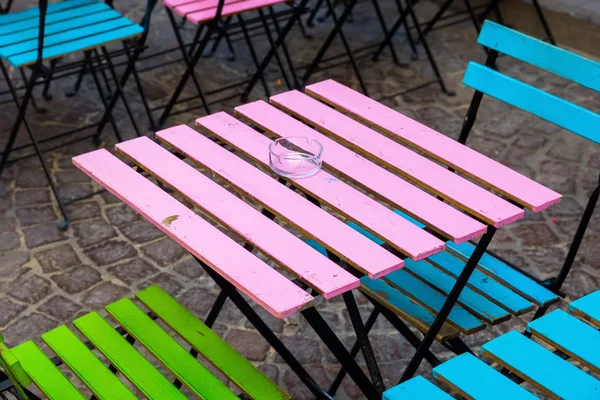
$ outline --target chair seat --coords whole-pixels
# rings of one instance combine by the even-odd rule
[[[600,397],[600,381],[582,368],[589,368],[598,373],[599,362],[600,335],[595,328],[559,309],[527,324],[529,330],[535,337],[544,341],[553,348],[549,349],[515,331],[509,332],[483,345],[482,354],[506,369],[522,378],[527,383],[536,387],[551,398],[572,399],[595,399]],[[538,398],[496,369],[469,353],[463,353],[433,368],[433,376],[453,393],[458,393],[461,397],[482,400],[497,400],[510,398],[516,400],[532,400]],[[421,377],[416,377],[384,392],[384,400],[395,400],[419,398],[445,399],[445,393],[432,383]],[[595,302],[600,294],[600,290],[572,303],[570,306]],[[564,359],[558,351],[579,362],[573,363]],[[582,313],[580,318],[587,318]]]
[[[530,278],[489,254],[485,254],[469,280],[458,301],[448,318],[448,324],[464,334],[470,334],[485,328],[485,324],[495,325],[534,309],[536,305],[542,307],[558,301],[559,297]],[[405,264],[404,269],[390,273],[384,277],[386,298],[375,294],[382,291],[382,283],[369,279],[361,279],[361,290],[365,293],[412,323],[420,330],[425,331],[429,329],[428,319],[422,317],[416,318],[415,305],[422,306],[427,313],[435,316],[463,269],[475,246],[466,242],[459,245],[449,241],[446,250],[421,261],[404,260]],[[381,246],[384,242],[353,222],[347,224]],[[397,209],[396,213],[419,227],[424,228],[422,224]],[[409,300],[391,302],[391,292],[396,292]],[[443,341],[457,336],[450,329],[447,334],[438,335],[437,339]],[[325,255],[326,250],[312,240],[309,244]]]
[[[163,0],[164,5],[172,9],[178,14],[195,24],[211,21],[216,15],[219,0]],[[229,16],[278,4],[287,2],[291,0],[225,0],[222,12],[222,16]]]
[[[65,56],[71,53],[99,47],[113,42],[135,37],[142,34],[143,28],[122,15],[103,2],[96,0],[71,0],[58,3],[53,3],[48,6],[46,18],[43,56],[44,60]],[[27,10],[0,16],[0,56],[16,67],[32,64],[36,61],[38,53],[39,17],[39,8],[33,8]]]
[[[100,353],[138,390],[148,399],[187,399],[185,395],[177,388],[150,361],[138,351],[138,347],[145,348],[180,381],[197,396],[204,399],[235,399],[239,398],[229,388],[200,363],[173,336],[173,332],[164,331],[152,318],[130,299],[125,298],[106,306],[108,312],[139,345],[134,347],[108,322],[95,311],[75,320],[74,325],[92,345],[87,345],[71,330],[64,325],[42,335],[42,339],[94,394],[98,399],[136,399],[137,397],[118,375],[112,373],[95,353]],[[215,333],[170,296],[157,286],[152,286],[137,293],[136,297],[160,319],[218,370],[241,389],[249,399],[289,399],[290,397]],[[9,350],[0,342],[0,355],[23,386],[32,382],[49,398],[85,399],[78,385],[71,381],[33,341],[28,341]]]

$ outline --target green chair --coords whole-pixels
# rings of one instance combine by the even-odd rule
[[[0,364],[11,382],[0,382],[0,388],[8,388],[24,399],[38,399],[27,387],[33,383],[49,399],[85,399],[79,388],[86,386],[98,400],[136,399],[140,392],[144,398],[165,400],[187,398],[180,390],[182,384],[198,397],[204,399],[290,399],[287,394],[203,323],[158,286],[153,286],[136,293],[135,298],[150,311],[146,312],[130,298],[124,298],[105,307],[108,313],[120,326],[116,328],[95,311],[74,320],[73,324],[81,334],[81,338],[65,325],[61,326],[42,335],[42,339],[57,356],[51,359],[31,340],[9,349],[0,335]],[[242,394],[236,395],[195,358],[199,353],[241,390]],[[82,383],[77,385],[57,367],[64,363]],[[170,380],[151,363],[153,357],[176,377]],[[142,355],[133,345],[136,341],[147,350],[148,356]],[[185,342],[193,348],[189,352],[178,343]],[[171,329],[163,330],[156,320],[161,321]],[[135,394],[131,387],[135,387],[139,393]]]

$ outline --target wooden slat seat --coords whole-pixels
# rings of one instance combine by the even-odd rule
[[[597,398],[600,393],[600,381],[587,374],[575,366],[516,331],[512,331],[483,345],[482,354],[504,366],[553,397],[564,399],[588,399]]]
[[[166,234],[208,265],[239,289],[256,301],[276,317],[283,318],[307,307],[312,303],[312,297],[278,272],[256,257],[223,233],[148,180],[105,150],[99,150],[73,158],[73,163],[89,176],[143,216]]]
[[[444,203],[422,190],[321,134],[299,121],[263,101],[258,101],[235,108],[236,114],[240,116],[273,135],[278,137],[287,136],[291,131],[296,136],[307,137],[319,141],[326,150],[321,157],[325,167],[334,170],[369,190],[374,194],[398,207],[412,216],[425,223],[432,229],[455,241],[460,242],[476,237],[484,233],[485,225]]]
[[[443,250],[444,243],[432,235],[420,229],[381,204],[325,171],[321,169],[319,173],[307,179],[289,180],[297,187],[308,193],[351,220],[356,221],[361,226],[385,240],[390,246],[414,259],[419,260]],[[212,135],[228,143],[267,168],[269,164],[269,156],[266,150],[272,140],[227,114],[222,111],[197,120],[196,124]]]
[[[401,317],[423,332],[427,332],[435,318],[435,314],[430,311],[412,298],[404,294],[389,284],[386,278],[376,280],[366,277],[362,277],[360,289],[363,293]],[[457,337],[460,333],[455,327],[448,323],[445,323],[436,338],[440,342]],[[327,254],[326,249],[314,240],[310,240],[306,242],[316,250],[325,255]]]
[[[406,144],[413,146],[430,156],[452,167],[482,184],[490,187],[534,211],[540,211],[558,202],[562,196],[555,192],[485,156],[422,124],[376,101],[332,80],[328,80],[305,87],[307,93],[345,112],[362,121],[383,131]]]
[[[549,314],[529,323],[527,329],[535,336],[547,342],[558,349],[600,374],[600,332],[596,329],[559,309]]]
[[[99,352],[146,398],[154,400],[188,399],[168,378],[154,366],[159,361],[164,365],[198,397],[206,400],[237,399],[237,395],[215,376],[172,337],[174,333],[182,337],[238,387],[249,399],[281,400],[291,398],[222,339],[156,285],[135,294],[146,304],[150,304],[152,312],[165,321],[174,332],[166,332],[129,298],[122,299],[106,307],[110,315],[136,340],[153,355],[147,358],[118,333],[116,328],[94,311],[75,320],[74,325],[82,334],[81,338],[64,325],[42,335],[44,341],[98,399],[106,400],[138,398],[99,357]],[[13,357],[17,360],[9,364],[3,361],[2,365],[11,369],[22,368],[33,383],[50,399],[86,399],[77,387],[32,340],[10,349],[3,345],[2,360]],[[31,382],[20,379],[13,384],[26,386]],[[190,329],[194,330],[195,335],[190,335]]]
[[[468,399],[489,400],[502,400],[506,399],[517,400],[534,400],[538,398],[493,368],[469,353],[465,353],[449,360],[438,366],[433,369],[433,376],[440,381],[458,393],[463,397]]]
[[[558,308],[551,313],[528,323],[528,329],[534,337],[544,341],[552,348],[548,349],[516,331],[511,331],[492,340],[482,346],[482,354],[510,372],[521,377],[525,383],[535,386],[550,398],[571,400],[600,398],[600,381],[587,368],[596,373],[600,373],[600,332],[595,328]],[[433,368],[433,375],[448,392],[460,398],[484,400],[502,400],[506,399],[531,400],[538,398],[505,374],[469,353],[463,353]],[[443,398],[441,389],[420,377],[416,377],[384,392],[383,399],[398,400],[421,398]],[[596,306],[600,290],[571,303],[571,306],[591,302]],[[427,392],[427,396],[421,395],[419,391]],[[569,357],[578,362],[568,361]]]
[[[209,21],[215,18],[217,11],[218,1],[206,0],[196,0],[174,1],[165,0],[164,4],[172,9],[177,13],[193,23],[197,24]],[[249,11],[286,2],[290,0],[226,0],[221,15],[224,17],[238,14],[242,12]]]
[[[269,98],[271,103],[340,141],[354,150],[393,170],[408,179],[415,181],[444,198],[459,208],[463,209],[492,225],[499,227],[515,221],[524,215],[524,211],[517,207],[421,155],[382,135],[357,121],[298,91],[289,91]]]
[[[600,291],[596,291],[585,296],[571,303],[569,307],[569,311],[574,314],[590,322],[599,328],[600,328]]]
[[[315,252],[301,240],[213,181],[148,138],[142,137],[117,144],[117,150],[131,159],[144,169],[172,187],[221,223],[236,232],[248,242],[254,245],[322,294],[326,298],[331,298],[359,286],[358,279],[322,255]]]
[[[383,400],[399,400],[416,399],[439,400],[452,400],[452,397],[424,378],[420,376],[418,376],[383,392]]]
[[[105,2],[81,0],[52,4],[48,8],[44,41],[43,59],[47,60],[76,52],[101,46],[113,42],[135,37],[142,34],[144,28],[111,9]],[[16,67],[30,64],[36,61],[38,52],[39,10],[31,9],[0,17],[0,56]]]
[[[338,256],[343,258],[351,265],[371,277],[376,278],[402,267],[403,263],[401,259],[367,239],[324,210],[311,203],[306,199],[290,190],[263,172],[189,127],[183,125],[157,132],[157,137],[178,151],[222,178],[270,211],[303,232],[319,241]]]

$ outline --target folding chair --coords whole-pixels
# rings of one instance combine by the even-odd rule
[[[40,144],[27,121],[26,116],[28,106],[33,103],[33,91],[39,78],[45,80],[46,88],[53,75],[57,59],[73,53],[83,52],[85,57],[83,63],[90,70],[104,107],[103,116],[99,123],[56,135],[42,141],[46,141],[76,133],[86,129],[95,128],[95,132],[92,136],[95,143],[100,144],[100,136],[107,123],[111,123],[118,141],[123,140],[111,113],[118,100],[122,99],[138,135],[140,134],[123,91],[125,85],[143,49],[148,33],[151,12],[156,0],[147,0],[146,12],[141,26],[124,17],[112,8],[112,0],[104,2],[96,0],[71,0],[49,4],[47,0],[39,0],[39,7],[0,16],[0,57],[15,68],[27,67],[32,72],[26,81],[24,95],[19,99],[17,92],[9,77],[7,67],[4,62],[0,63],[3,75],[8,85],[11,96],[18,108],[18,114],[0,159],[0,176],[9,161],[11,151],[19,150],[30,145],[14,147],[15,141],[23,124],[56,199],[63,218],[59,225],[59,229],[67,229],[69,223],[64,203],[59,197],[48,168],[43,158]],[[118,77],[106,46],[117,41],[121,41],[129,58],[122,76]],[[96,63],[101,63],[99,52],[103,54],[103,60],[116,86],[107,101],[96,72]]]
[[[85,399],[81,387],[93,392],[91,399],[138,399],[137,390],[144,398],[160,400],[189,398],[181,392],[182,384],[196,397],[209,400],[238,399],[282,400],[291,398],[287,394],[210,329],[211,322],[203,323],[158,286],[152,286],[136,293],[138,305],[127,297],[106,306],[107,313],[120,325],[115,327],[95,311],[72,321],[80,336],[64,325],[43,334],[42,339],[57,356],[50,358],[31,340],[9,349],[0,334],[0,365],[6,374],[0,377],[0,397],[8,389],[20,399],[39,399],[27,387],[32,383],[49,399]],[[238,396],[195,358],[200,355],[243,392]],[[176,378],[172,381],[154,366],[160,363]],[[75,374],[76,378],[67,378],[59,367],[64,364]],[[134,347],[136,340],[150,354],[146,357]],[[189,351],[175,340],[184,341],[192,347]],[[157,323],[156,318],[170,328],[166,331]],[[125,379],[132,384],[128,388]],[[150,311],[145,312],[141,305]]]
[[[491,69],[500,53],[507,55],[541,68],[596,91],[600,91],[596,77],[600,75],[600,64],[487,20],[477,41],[490,50],[485,66],[471,62],[465,72],[464,83],[476,90],[461,130],[459,141],[464,145],[474,124],[483,95],[487,94],[564,128],[595,143],[600,144],[600,136],[597,128],[600,124],[600,115]],[[510,318],[537,309],[534,320],[545,314],[549,306],[564,296],[560,290],[571,269],[600,195],[600,181],[591,194],[563,264],[556,277],[543,281],[489,251],[483,254],[476,270],[458,299],[459,306],[454,308],[456,314],[435,338],[453,352],[459,354],[470,350],[460,338],[460,334],[470,334],[485,328],[481,321],[489,325],[496,325]],[[420,348],[421,341],[398,317],[398,315],[424,333],[429,331],[431,315],[415,312],[414,307],[403,300],[407,296],[435,315],[439,312],[439,306],[466,267],[465,263],[474,253],[476,246],[470,242],[458,244],[448,240],[446,251],[419,262],[405,259],[405,268],[410,272],[411,278],[394,279],[387,276],[390,285],[363,278],[361,287],[375,307],[364,326],[369,331],[381,313],[421,352],[421,356],[408,367],[402,380],[412,377],[423,357],[434,366],[440,363],[435,355]],[[335,105],[339,108],[351,111],[369,104],[356,105],[337,96]],[[386,131],[385,122],[366,118],[367,124]],[[385,243],[357,225],[350,225],[381,245]],[[342,370],[334,382],[330,392],[335,393],[345,375]],[[336,94],[320,91],[313,93],[326,101]],[[423,229],[422,224],[397,210],[402,216]],[[352,355],[358,354],[358,342],[353,349]],[[315,243],[317,249],[325,251]]]
[[[331,0],[323,0],[316,4],[319,8],[324,1],[327,7],[328,14],[335,24],[312,61],[306,68],[296,88],[300,88],[308,83],[312,75],[316,72],[336,37],[339,36],[344,48],[344,53],[348,58],[359,83],[362,93],[368,96],[368,91],[357,63],[357,59],[343,31],[343,26],[348,20],[358,0],[348,0],[343,2],[343,9],[339,16],[335,13],[334,4]],[[389,31],[384,20],[377,0],[373,0],[373,6],[385,38],[391,37],[406,21],[410,17],[417,30],[418,39],[422,44],[435,76],[434,80],[421,84],[417,88],[423,87],[433,83],[438,83],[442,91],[452,97],[455,93],[447,89],[446,85],[425,37],[422,33],[417,17],[413,9],[412,0],[406,0],[406,7],[402,5],[402,0],[395,0],[399,15],[399,21]],[[373,55],[373,60],[377,59],[378,55],[384,48],[389,47],[395,62],[399,64],[391,39],[381,43]],[[257,72],[250,81],[242,97],[242,101],[246,100],[251,90],[258,81],[260,76]],[[407,29],[408,40],[414,55],[417,50],[411,34]],[[266,56],[265,61],[269,60],[273,56],[272,51]],[[263,71],[266,65],[263,61],[258,71]],[[407,91],[416,89],[412,88]]]
[[[451,26],[466,21],[471,20],[475,30],[479,33],[481,29],[481,22],[487,19],[489,15],[493,12],[497,18],[498,22],[504,25],[504,21],[500,9],[500,0],[490,0],[487,5],[482,5],[474,8],[470,0],[463,0],[465,7],[465,12],[459,12],[444,16],[450,7],[454,4],[455,0],[445,0],[439,8],[435,15],[429,20],[422,31],[422,36],[429,34],[435,27],[437,23],[445,19],[450,19],[466,13],[469,17],[456,20],[445,24],[435,29]],[[538,18],[544,30],[546,36],[545,40],[556,46],[556,42],[538,0],[532,0],[533,5]],[[399,19],[393,26],[380,45],[374,57],[379,57],[381,53],[391,42],[395,34],[404,22]],[[478,15],[477,10],[483,7],[483,11]],[[414,26],[418,30],[422,28]],[[407,33],[410,38],[410,33]]]
[[[217,35],[212,52],[224,36],[227,40],[229,26],[233,18],[237,20],[253,62],[257,69],[255,76],[261,81],[263,88],[268,96],[271,92],[264,78],[264,70],[273,55],[277,58],[277,62],[286,82],[289,88],[291,84],[286,74],[278,52],[279,47],[282,47],[294,82],[298,82],[285,42],[285,38],[304,10],[307,0],[300,0],[299,5],[292,5],[289,0],[213,0],[209,1],[197,0],[162,0],[170,20],[186,66],[186,69],[173,95],[165,106],[157,124],[159,128],[163,126],[165,121],[172,113],[173,107],[177,104],[200,98],[207,115],[211,112],[209,103],[194,70],[213,35]],[[251,11],[257,11],[271,47],[267,61],[260,64],[253,44],[249,34],[244,14]],[[175,18],[175,14],[183,16],[185,21],[189,21],[198,26],[190,51],[188,51],[181,35],[180,29]],[[282,30],[278,25],[272,6],[287,3],[294,9],[291,17]],[[198,95],[178,100],[187,82],[191,77]],[[278,36],[274,41],[265,13],[267,9],[273,22]]]
[[[482,400],[505,399],[533,400],[539,398],[518,384],[525,382],[553,398],[570,399],[586,399],[597,398],[600,390],[600,381],[586,370],[599,373],[600,367],[599,351],[600,347],[600,307],[600,291],[596,291],[571,303],[569,307],[570,314],[559,309],[528,324],[527,330],[548,347],[545,347],[515,331],[511,331],[483,345],[481,352],[484,356],[513,372],[514,377],[508,377],[468,352],[448,360],[433,369],[433,376],[440,385],[436,385],[420,376],[411,379],[384,392],[383,400],[397,400],[423,398],[435,400],[450,400],[454,398],[446,393],[458,394],[463,398],[470,398]],[[569,357],[573,359],[573,363],[568,362]],[[591,325],[583,321],[590,321]]]

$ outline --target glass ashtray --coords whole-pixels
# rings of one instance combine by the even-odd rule
[[[321,157],[323,150],[323,146],[318,141],[310,139],[306,137],[284,137],[276,140],[269,145],[269,162],[271,169],[279,175],[289,178],[303,178],[311,176],[319,171],[322,164]]]

